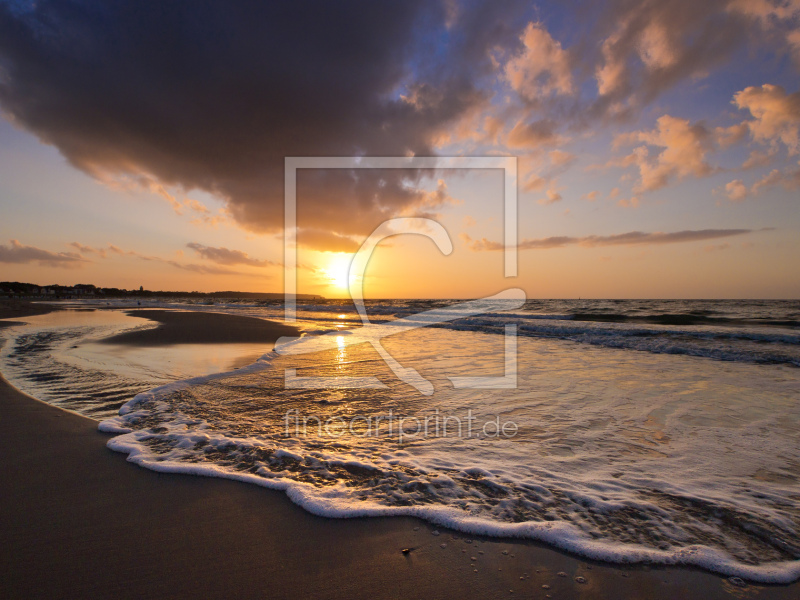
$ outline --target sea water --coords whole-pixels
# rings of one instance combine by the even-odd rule
[[[458,320],[439,327],[402,328],[382,339],[383,348],[404,368],[414,368],[434,389],[426,396],[392,371],[370,343],[359,343],[359,318],[350,305],[331,302],[299,307],[298,318],[307,340],[323,333],[330,344],[310,344],[310,353],[267,352],[247,367],[171,382],[128,399],[117,415],[102,421],[100,429],[117,434],[108,445],[148,469],[234,478],[285,491],[292,500],[314,513],[334,517],[405,514],[470,533],[535,539],[600,560],[693,565],[758,581],[787,582],[800,578],[800,357],[799,302],[644,301],[584,302],[529,302],[521,309]],[[370,318],[389,327],[431,308],[447,311],[451,302],[371,302]],[[274,318],[282,316],[281,306],[230,303],[201,309]],[[31,356],[23,331],[7,333],[2,370],[7,374],[15,357]],[[506,326],[517,326],[515,386],[508,387]],[[494,377],[504,389],[456,388],[452,377]],[[372,378],[378,385],[355,387],[336,385],[356,378]],[[61,351],[52,351],[49,362],[52,373],[60,370]],[[81,411],[92,414],[93,399],[84,397]],[[107,379],[120,369],[106,364]],[[33,359],[28,369],[45,369]],[[58,381],[68,391],[70,376]],[[62,343],[38,341],[47,348]]]

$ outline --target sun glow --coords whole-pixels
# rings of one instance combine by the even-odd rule
[[[330,286],[343,289],[347,289],[348,285],[348,275],[350,263],[352,259],[352,255],[344,253],[338,253],[332,255],[326,267],[322,270],[325,278]]]

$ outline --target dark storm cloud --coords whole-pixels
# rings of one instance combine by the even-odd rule
[[[43,0],[22,9],[0,2],[0,104],[9,118],[59,149],[74,166],[103,180],[145,175],[168,185],[201,189],[226,199],[232,216],[245,227],[258,231],[280,231],[283,211],[283,168],[285,156],[432,155],[432,140],[465,112],[486,99],[471,80],[487,59],[486,47],[509,32],[491,24],[504,20],[500,9],[479,28],[474,11],[460,17],[465,24],[443,55],[435,44],[447,30],[445,7],[433,2],[279,2],[115,1],[91,2]],[[418,203],[421,194],[403,180],[417,181],[420,173],[326,173],[301,177],[314,185],[299,188],[300,225],[347,235],[367,231],[386,215]]]

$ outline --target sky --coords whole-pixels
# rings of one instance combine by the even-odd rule
[[[799,298],[800,289],[800,0],[687,0],[580,2],[405,1],[392,3],[303,1],[293,3],[0,0],[0,280],[161,290],[282,292],[284,288],[284,170],[286,157],[514,157],[517,165],[517,276],[504,274],[503,172],[496,169],[304,169],[297,172],[297,291],[329,297],[347,297],[349,260],[376,227],[392,218],[427,218],[443,225],[453,245],[447,256],[425,234],[429,226],[381,241],[364,274],[353,277],[368,298],[476,298],[519,287],[532,298]]]

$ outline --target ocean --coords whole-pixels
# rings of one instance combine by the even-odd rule
[[[155,323],[122,313],[127,304],[85,301],[66,311],[27,318],[28,324],[1,331],[0,370],[15,386],[40,399],[99,420],[99,429],[115,434],[107,444],[141,466],[154,470],[231,478],[285,491],[291,500],[315,514],[332,517],[411,515],[470,534],[535,539],[586,557],[612,562],[690,565],[755,581],[784,583],[800,577],[800,301],[639,300],[533,300],[508,310],[496,302],[489,313],[460,317],[455,301],[367,301],[367,311],[376,335],[364,336],[359,315],[350,302],[330,301],[298,305],[296,322],[304,337],[270,352],[256,344],[138,348],[100,344],[99,340],[129,329],[155,327]],[[201,310],[281,320],[285,311],[281,303],[221,302],[212,305],[159,301],[141,307]]]

